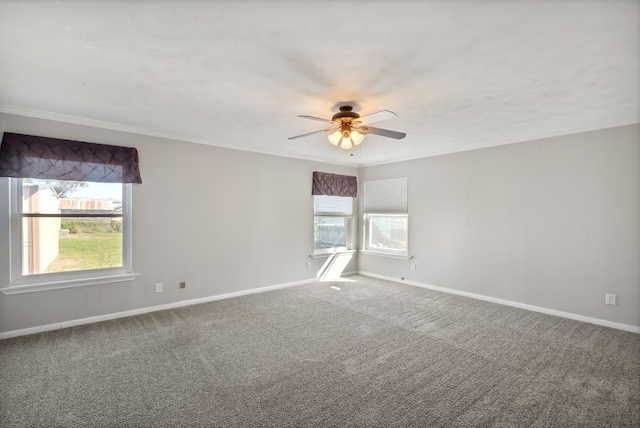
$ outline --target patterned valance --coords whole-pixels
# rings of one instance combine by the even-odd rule
[[[20,178],[30,178],[119,183],[141,183],[137,150],[133,148],[75,141],[10,133],[4,133],[0,149],[0,176]]]
[[[346,197],[357,197],[357,178],[354,176],[339,175],[315,171],[313,173],[313,178],[312,195],[318,195],[339,196]]]

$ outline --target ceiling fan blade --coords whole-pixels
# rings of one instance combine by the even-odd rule
[[[296,139],[319,133],[331,131],[337,129],[335,128],[327,128],[329,129],[320,130],[291,137],[288,138],[289,140]]]
[[[312,120],[319,121],[327,123],[335,123],[330,120],[316,117],[307,115],[298,115],[297,117],[308,119]]]
[[[378,135],[391,138],[398,139],[403,139],[406,135],[406,133],[399,132],[390,130],[372,127],[367,126],[362,128],[366,133]]]
[[[384,110],[361,117],[358,119],[356,119],[356,122],[360,122],[362,125],[376,122],[396,117],[398,116],[395,113],[388,110]]]

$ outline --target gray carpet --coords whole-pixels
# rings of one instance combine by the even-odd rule
[[[318,283],[0,341],[0,427],[491,427],[640,427],[640,335],[356,275],[353,282]]]

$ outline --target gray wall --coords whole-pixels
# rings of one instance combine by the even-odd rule
[[[359,169],[361,181],[408,176],[410,228],[410,253],[416,259],[408,261],[363,255],[359,258],[359,271],[423,283],[640,327],[640,125],[615,128]],[[618,294],[618,306],[605,306],[605,292]],[[416,263],[416,271],[410,271],[410,263]]]
[[[134,238],[133,269],[141,275],[136,281],[7,296],[0,293],[0,332],[20,329],[314,278],[325,259],[313,259],[313,270],[305,270],[312,248],[312,198],[309,191],[313,170],[359,175],[359,181],[400,177],[409,177],[410,253],[416,257],[411,262],[365,255],[354,258],[344,270],[359,270],[612,321],[640,327],[640,127],[636,125],[359,169],[238,151],[31,118],[0,114],[0,133],[5,131],[138,147],[144,184],[133,186]],[[0,287],[8,285],[7,207],[3,199],[0,204]],[[604,305],[604,293],[618,294],[618,306]],[[155,282],[164,282],[164,293],[154,294]],[[187,281],[187,289],[177,289],[178,281]],[[415,272],[409,271],[410,262],[418,265]]]
[[[0,114],[0,132],[13,132],[136,147],[139,152],[143,184],[133,186],[133,267],[140,276],[136,281],[12,295],[0,295],[0,332],[14,330],[228,293],[315,278],[317,272],[326,259],[307,259],[313,251],[313,200],[311,194],[311,180],[313,170],[355,175],[356,169],[295,159],[238,151],[44,120]],[[0,222],[0,287],[9,286],[7,203],[2,199]],[[155,282],[163,282],[165,291],[157,295],[154,291]],[[357,271],[357,256],[344,270]],[[178,281],[187,281],[187,289],[178,289]],[[313,262],[313,270],[307,270],[308,261]]]

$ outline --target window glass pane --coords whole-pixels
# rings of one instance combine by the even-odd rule
[[[62,213],[88,213],[92,214],[101,213],[121,213],[123,196],[123,185],[119,183],[102,183],[53,180],[23,179],[22,184],[23,195],[22,206],[22,213],[41,213],[45,214]]]
[[[401,216],[371,216],[369,219],[369,231],[368,248],[378,250],[398,252],[407,252],[407,217]]]
[[[111,214],[122,215],[123,187],[122,183],[102,183],[23,179],[22,184],[22,213],[39,214],[57,214],[61,217],[23,217],[22,230],[22,274],[26,275],[105,268],[123,267],[123,217],[108,218],[91,216],[97,214]],[[80,217],[65,217],[65,214],[83,215]]]
[[[123,253],[122,222],[120,218],[23,218],[23,275],[27,275],[104,268],[119,267],[123,265]]]
[[[347,225],[348,219],[344,217],[322,216],[314,216],[314,249],[346,248],[347,242]]]

